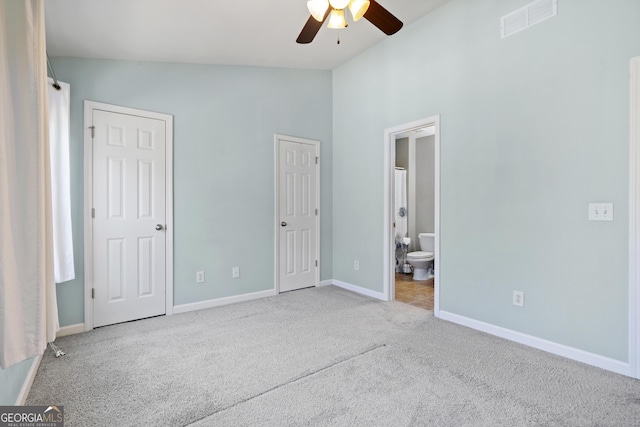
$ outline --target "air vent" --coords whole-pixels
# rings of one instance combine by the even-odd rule
[[[501,18],[501,37],[504,38],[538,23],[557,15],[557,0],[537,0]]]

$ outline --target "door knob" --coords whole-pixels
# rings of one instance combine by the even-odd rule
[[[164,228],[163,225],[159,224],[157,224],[155,228],[157,230],[162,230]]]
[[[281,226],[283,227],[287,226],[287,223],[283,221],[282,223],[281,221]]]

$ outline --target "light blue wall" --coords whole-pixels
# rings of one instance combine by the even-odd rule
[[[327,71],[289,70],[267,68],[149,63],[62,58],[52,58],[57,78],[71,84],[71,145],[72,213],[77,279],[57,286],[61,326],[83,322],[83,100],[89,100],[166,113],[174,115],[174,300],[176,305],[272,289],[274,284],[274,133],[320,140],[321,144],[321,204],[323,212],[332,213],[332,107],[331,73]],[[332,216],[321,215],[321,279],[332,278],[331,231]],[[206,284],[195,284],[195,273],[200,270],[206,271]],[[241,278],[232,280],[230,271],[235,266],[241,267]]]
[[[31,358],[4,369],[0,368],[0,405],[15,405],[19,395],[33,362],[33,358]]]
[[[528,0],[454,0],[333,71],[334,151],[334,240],[333,274],[336,279],[382,293],[383,222],[383,130],[440,113],[441,117],[441,261],[440,306],[443,310],[622,361],[628,360],[628,154],[629,132],[629,59],[640,54],[640,2],[636,0],[560,0],[558,16],[502,40],[499,34],[500,17],[524,5]],[[615,222],[587,222],[587,204],[591,201],[607,201],[615,203]],[[512,289],[525,291],[525,309],[511,305]],[[354,259],[360,260],[360,270],[353,270]]]

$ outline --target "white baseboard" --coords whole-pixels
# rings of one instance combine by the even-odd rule
[[[77,334],[85,332],[85,327],[84,323],[80,323],[80,324],[69,325],[64,327],[61,327],[59,331],[57,332],[56,336],[57,338],[65,336]]]
[[[277,295],[275,288],[267,291],[262,291],[234,296],[208,300],[192,303],[177,305],[173,307],[173,314],[178,314],[225,305],[262,298],[273,296]]]
[[[445,320],[480,331],[538,349],[603,369],[627,376],[631,376],[631,371],[629,363],[620,361],[550,341],[480,321],[469,318],[463,316],[440,310],[439,314],[439,318]]]
[[[328,286],[333,284],[333,281],[331,280],[322,280],[324,281],[320,281],[319,285],[318,285],[319,287]]]
[[[28,372],[15,404],[17,406],[23,406],[25,403],[38,370],[41,361],[44,353],[43,353],[35,357],[30,368],[29,372]]]
[[[367,296],[374,298],[379,300],[386,301],[386,297],[385,297],[384,293],[375,291],[355,285],[344,282],[337,280],[333,279],[329,282],[334,285],[347,290]]]

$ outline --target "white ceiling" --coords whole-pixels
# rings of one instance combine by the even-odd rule
[[[47,49],[50,56],[61,56],[148,61],[240,65],[329,70],[336,67],[387,37],[365,19],[351,23],[346,30],[333,30],[323,27],[311,44],[301,45],[294,42],[309,16],[304,0],[46,0],[46,18]],[[449,0],[379,0],[380,4],[401,20],[406,26],[447,2]],[[339,32],[341,44],[336,43]]]

